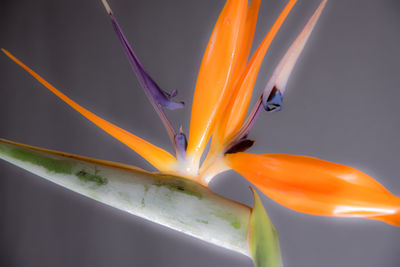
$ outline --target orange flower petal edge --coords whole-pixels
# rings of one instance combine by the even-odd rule
[[[209,152],[200,170],[203,182],[208,183],[215,176],[215,172],[211,172],[213,164],[223,165],[222,151],[230,144],[229,140],[233,138],[240,128],[246,114],[248,106],[261,62],[271,43],[285,19],[296,2],[296,0],[292,0],[287,4],[270,30],[254,54],[248,66],[243,65],[244,69],[232,87],[226,106],[222,107],[218,119],[213,135]],[[248,10],[248,15],[246,23],[248,34],[255,26],[260,2],[253,1]],[[248,40],[246,49],[250,49],[252,43]],[[217,170],[225,170],[228,168],[224,167]],[[245,140],[245,142],[255,143],[253,141]],[[242,94],[245,92],[247,95]]]
[[[212,139],[211,148],[208,154],[212,155],[222,149],[224,148],[222,142],[219,142],[221,138],[218,138],[217,135],[220,131],[217,130],[225,116],[225,111],[229,105],[230,100],[235,94],[236,83],[240,81],[240,77],[241,77],[246,68],[254,37],[259,9],[262,0],[253,0],[250,5],[247,9],[245,27],[241,40],[241,45],[238,62],[233,76],[235,81],[232,83],[226,98],[229,101],[225,101],[224,106],[221,105],[216,119],[216,126],[213,132],[214,135]]]
[[[239,39],[240,45],[238,62],[233,75],[234,82],[238,79],[243,71],[244,71],[248,61],[254,37],[256,26],[259,9],[262,0],[253,0],[250,5],[247,9],[246,14],[246,18],[242,35],[244,35]]]
[[[267,154],[259,155],[241,152],[234,154],[227,154],[225,157],[227,164],[242,175],[269,197],[280,204],[296,211],[314,215],[344,217],[358,217],[383,221],[396,226],[400,226],[400,198],[392,194],[373,178],[358,170],[344,165],[330,162],[312,157],[280,154]]]
[[[160,171],[168,172],[174,170],[176,163],[176,159],[166,151],[122,129],[99,117],[76,103],[58,90],[49,83],[6,50],[5,49],[1,49],[7,56],[24,69],[43,85],[66,103],[100,128],[127,146],[136,152]]]
[[[239,58],[240,42],[245,23],[247,6],[247,0],[228,0],[218,19],[211,36],[204,55],[199,72],[194,95],[191,116],[187,153],[188,159],[188,166],[187,171],[197,173],[200,158],[212,132],[219,107],[222,106],[228,89],[233,79],[233,74]]]
[[[246,140],[250,130],[260,114],[261,108],[262,106],[268,112],[280,111],[282,108],[283,95],[286,89],[286,85],[290,75],[314,28],[328,0],[322,0],[320,4],[308,21],[303,29],[291,45],[288,50],[278,64],[259,98],[241,127],[232,137],[227,136],[225,142],[225,146],[228,146],[228,150],[244,139],[248,142],[250,140]]]
[[[241,45],[237,67],[235,70],[234,78],[237,79],[233,83],[237,82],[246,67],[250,52],[254,37],[259,9],[262,0],[253,0],[250,5],[247,9],[245,27],[243,35],[241,39]],[[205,172],[205,168],[209,173],[210,168],[215,170],[220,169],[210,165],[221,165],[214,163],[216,159],[218,152],[223,149],[223,143],[218,141],[222,138],[217,138],[216,133],[221,132],[217,130],[220,123],[219,123],[224,116],[224,111],[229,103],[225,103],[225,107],[221,106],[220,111],[216,120],[217,121],[216,128],[213,133],[214,135],[211,142],[211,146],[206,158],[199,171],[200,175],[203,176],[203,175],[208,176]],[[233,91],[234,85],[230,90],[228,97],[231,97],[234,92]],[[208,179],[204,176],[201,181],[207,181]],[[212,177],[214,172],[212,172],[211,177]]]
[[[239,80],[235,85],[231,99],[224,112],[224,114],[220,121],[220,125],[216,128],[217,132],[215,134],[217,142],[221,143],[233,136],[239,129],[242,125],[246,115],[256,79],[263,59],[271,43],[275,37],[283,23],[297,1],[298,0],[290,0],[285,7],[259,46],[255,52],[245,70]]]

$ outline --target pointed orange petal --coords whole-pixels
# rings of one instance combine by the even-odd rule
[[[310,157],[280,154],[271,154],[257,155],[248,153],[226,154],[227,164],[241,174],[273,200],[291,209],[301,212],[315,215],[345,217],[359,217],[380,220],[400,227],[400,198],[392,194],[373,178],[358,170],[347,166]]]
[[[247,63],[250,52],[252,45],[256,28],[257,21],[261,0],[252,0],[251,4],[250,5],[247,10],[246,21],[245,30],[244,45],[243,43],[245,58],[245,63]]]
[[[187,153],[191,165],[196,172],[201,155],[209,138],[215,124],[215,120],[218,110],[225,96],[232,81],[234,69],[237,65],[240,45],[239,39],[241,38],[245,21],[247,5],[247,0],[228,0],[217,21],[205,52],[199,72],[193,102]]]
[[[248,60],[251,49],[252,44],[254,37],[259,9],[262,0],[253,0],[248,8],[247,8],[245,24],[244,26],[243,35],[240,39],[239,56],[237,66],[234,71],[233,77],[234,81],[238,79],[241,73],[245,70]]]
[[[250,5],[247,9],[246,19],[243,36],[241,41],[239,57],[238,63],[235,69],[234,79],[237,79],[232,83],[232,89],[236,89],[234,85],[238,80],[246,67],[252,44],[254,37],[259,9],[262,0],[253,0]],[[217,116],[216,121],[217,123],[214,130],[214,136],[212,139],[210,150],[201,168],[207,168],[211,162],[209,161],[214,161],[214,156],[223,148],[221,142],[219,142],[222,138],[215,137],[215,135],[218,135],[221,122],[225,117],[224,111],[229,104],[230,96],[225,99],[224,106],[220,106],[220,111]],[[230,95],[235,95],[234,94],[233,90],[231,90]]]
[[[225,114],[221,119],[220,124],[215,135],[218,140],[216,140],[220,143],[225,139],[229,139],[232,135],[238,131],[244,120],[247,112],[253,89],[258,73],[260,67],[263,59],[272,41],[276,35],[284,21],[293,7],[297,0],[290,0],[281,13],[270,30],[265,37],[252,57],[248,65],[235,85],[231,99],[225,110]]]
[[[30,74],[48,89],[70,106],[96,125],[109,134],[139,154],[156,168],[161,171],[171,171],[174,167],[176,163],[176,159],[170,154],[164,150],[120,128],[97,116],[79,105],[55,88],[36,73],[15,57],[5,49],[1,49],[5,54]]]

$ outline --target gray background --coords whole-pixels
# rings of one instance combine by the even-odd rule
[[[400,195],[399,161],[400,97],[399,53],[400,4],[399,0],[330,0],[324,13],[289,82],[283,111],[275,114],[263,114],[250,135],[258,141],[251,151],[257,153],[288,153],[314,156],[356,167],[375,177],[395,194]],[[250,260],[240,255],[202,242],[87,199],[8,164],[0,161],[0,266],[98,266],[252,266]],[[100,1],[1,0],[0,33],[0,46],[9,50],[77,102],[118,125],[170,150],[167,135],[132,73]],[[164,89],[180,89],[179,98],[187,102],[186,110],[167,112],[174,124],[188,129],[192,94],[199,65],[212,28],[223,5],[224,0],[149,0],[143,1],[115,0],[110,3],[131,43],[145,66]],[[0,137],[32,145],[98,158],[127,163],[152,170],[140,157],[89,122],[59,100],[4,56],[0,56],[0,122]],[[396,267],[400,266],[400,229],[379,222],[357,219],[324,218],[296,213],[263,197],[263,201],[279,232],[285,267],[335,267],[339,266]],[[260,91],[276,64],[318,3],[313,0],[302,0],[297,4],[271,47],[261,71],[256,90]],[[229,172],[215,179],[210,187],[218,193],[250,205],[252,200],[248,182],[235,173]],[[257,45],[287,1],[269,0],[262,3],[255,40]]]

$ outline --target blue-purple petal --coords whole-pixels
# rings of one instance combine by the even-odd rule
[[[170,109],[174,109],[183,108],[184,106],[183,102],[175,102],[171,100],[172,97],[177,95],[177,90],[173,90],[173,92],[169,93],[161,89],[157,84],[150,76],[146,71],[134,52],[132,48],[128,42],[112,12],[109,13],[115,31],[122,45],[130,63],[140,82],[146,93],[151,101],[163,107]]]
[[[175,135],[175,143],[176,153],[179,157],[184,158],[186,154],[187,144],[187,140],[186,135],[182,132],[181,132]]]
[[[186,150],[186,138],[183,133],[176,134],[176,132],[167,117],[162,107],[173,109],[184,108],[184,102],[175,102],[170,100],[178,94],[176,88],[169,93],[161,89],[146,71],[134,52],[122,31],[122,30],[113,14],[112,10],[106,0],[102,0],[104,7],[109,15],[114,29],[118,37],[129,62],[147,96],[166,129],[170,139],[174,147],[175,153],[177,157],[184,157]]]
[[[263,94],[263,98],[262,103],[265,110],[269,112],[274,111],[279,111],[282,109],[282,105],[283,97],[281,90],[280,90],[276,87],[274,87],[271,91],[269,95]]]

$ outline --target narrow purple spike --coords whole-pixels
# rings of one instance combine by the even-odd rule
[[[104,6],[111,19],[112,24],[115,31],[120,41],[124,51],[137,77],[147,96],[157,113],[161,119],[175,148],[175,152],[177,153],[177,146],[175,138],[176,133],[171,124],[167,118],[162,108],[163,107],[170,109],[176,109],[185,107],[183,102],[175,102],[170,99],[178,94],[176,88],[169,93],[161,89],[146,71],[134,52],[132,48],[128,42],[111,9],[106,0],[102,0]]]
[[[176,89],[169,93],[161,89],[156,83],[149,75],[146,71],[134,52],[132,48],[128,42],[112,11],[109,6],[105,0],[103,0],[103,4],[104,4],[107,11],[110,16],[114,29],[123,47],[128,59],[132,66],[135,73],[139,79],[143,88],[151,97],[151,101],[155,101],[160,105],[169,109],[176,109],[185,107],[183,102],[175,102],[170,99],[178,94]]]

